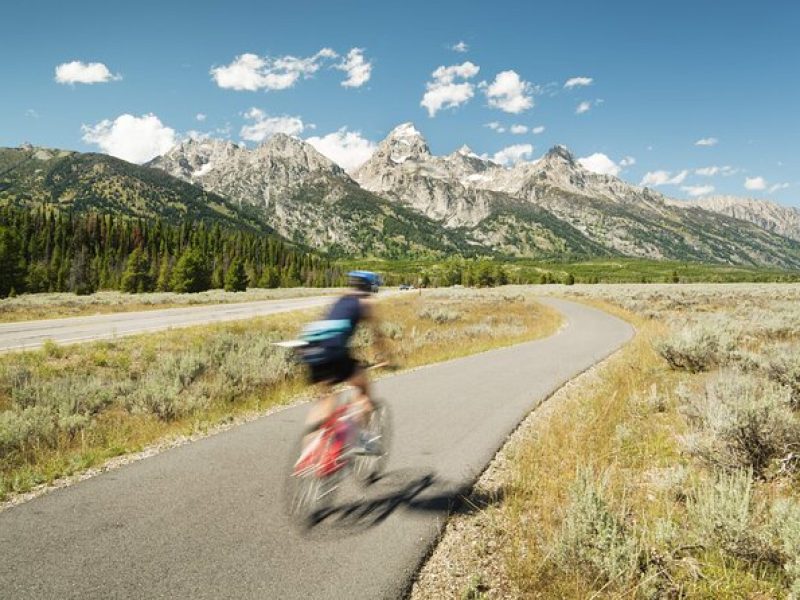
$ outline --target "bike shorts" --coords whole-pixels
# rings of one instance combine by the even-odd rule
[[[341,383],[350,379],[360,367],[359,363],[347,353],[342,354],[322,363],[309,365],[309,381],[314,384],[323,382],[333,384]]]

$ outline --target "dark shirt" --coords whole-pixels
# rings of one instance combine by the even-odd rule
[[[363,318],[363,308],[360,299],[354,295],[345,295],[337,300],[331,308],[326,318],[328,320],[344,320],[349,321],[350,327],[332,339],[330,344],[326,343],[325,345],[339,345],[343,346],[347,345],[353,335],[358,324]]]

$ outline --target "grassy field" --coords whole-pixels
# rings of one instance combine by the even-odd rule
[[[308,312],[283,314],[253,320],[184,329],[90,344],[61,347],[49,343],[39,351],[0,355],[0,499],[102,463],[109,458],[142,449],[161,440],[203,432],[241,416],[257,414],[277,405],[297,400],[305,390],[301,369],[288,352],[270,344],[274,341],[294,338],[302,325],[317,314]],[[517,292],[499,289],[410,292],[381,301],[382,333],[396,363],[402,367],[413,367],[548,335],[557,329],[561,319],[556,312]],[[354,341],[358,353],[369,362],[370,334],[361,332]]]
[[[71,293],[55,293],[27,294],[11,298],[0,299],[0,323],[53,318],[183,307],[208,304],[236,303],[323,295],[341,293],[341,288],[288,288],[268,289],[252,288],[244,292],[226,292],[222,290],[212,290],[196,293],[155,292],[151,293],[131,294],[115,291],[103,291],[88,295],[78,295]]]
[[[520,432],[518,442],[501,454],[494,480],[497,502],[454,524],[444,538],[471,532],[469,550],[456,555],[453,542],[442,544],[448,554],[431,558],[455,574],[448,583],[423,581],[422,596],[435,588],[471,598],[777,598],[800,596],[800,294],[798,285],[576,286],[568,294],[629,318],[639,330],[634,340],[600,368],[551,400],[557,403],[539,419],[535,412]]]
[[[506,269],[511,283],[540,283],[542,275],[550,275],[555,283],[564,283],[570,273],[577,283],[655,283],[672,282],[676,278],[681,282],[800,282],[800,272],[758,267],[734,266],[672,261],[663,261],[621,258],[563,262],[544,262],[525,259],[496,261]],[[356,261],[342,261],[343,268],[367,268],[384,273],[393,284],[408,283],[417,284],[422,274],[427,273],[434,286],[446,270],[447,261],[425,260],[395,260],[367,259]]]

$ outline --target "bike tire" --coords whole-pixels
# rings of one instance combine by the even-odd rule
[[[378,447],[374,453],[357,455],[352,458],[352,465],[354,474],[358,480],[364,484],[374,483],[382,475],[388,460],[391,448],[392,428],[392,421],[391,412],[387,404],[380,400],[372,400],[373,408],[369,421],[361,430],[366,433],[373,444],[377,443]]]
[[[313,471],[303,474],[295,474],[295,466],[302,451],[302,438],[298,440],[290,455],[284,477],[284,504],[285,510],[291,522],[302,528],[310,528],[319,520],[329,506],[337,484],[338,473],[324,477]]]

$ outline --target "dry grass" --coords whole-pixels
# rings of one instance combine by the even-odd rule
[[[507,463],[495,480],[503,501],[469,518],[481,528],[459,521],[458,529],[480,532],[468,542],[475,548],[494,548],[489,567],[485,555],[454,559],[452,554],[431,559],[462,573],[479,565],[473,576],[480,580],[482,597],[557,598],[774,598],[800,594],[800,494],[797,490],[800,444],[796,398],[797,352],[800,347],[800,285],[640,286],[579,286],[549,291],[579,298],[624,316],[637,325],[637,337],[582,384],[561,395],[546,418],[533,419],[518,443],[501,454],[500,463]]]
[[[222,290],[211,290],[206,292],[181,294],[170,292],[162,292],[131,294],[115,291],[105,291],[83,296],[67,293],[53,293],[27,294],[12,298],[0,299],[0,323],[123,312],[127,312],[210,304],[236,303],[341,293],[341,289],[333,288],[294,288],[264,289],[252,288],[244,292],[226,292]]]
[[[252,320],[170,331],[78,346],[59,347],[51,343],[36,351],[0,356],[0,498],[29,490],[33,487],[84,470],[111,457],[137,451],[162,439],[202,432],[242,415],[258,413],[278,404],[296,400],[304,389],[302,370],[285,350],[273,346],[271,342],[295,337],[302,325],[317,314],[311,312],[287,313]],[[450,293],[432,292],[407,294],[387,299],[379,304],[385,338],[396,362],[403,367],[413,367],[548,335],[557,329],[561,320],[557,313],[522,295],[508,296],[492,290],[466,291]],[[370,362],[369,335],[361,332],[354,341],[358,351]],[[441,322],[418,315],[446,311],[460,314],[456,321]]]

